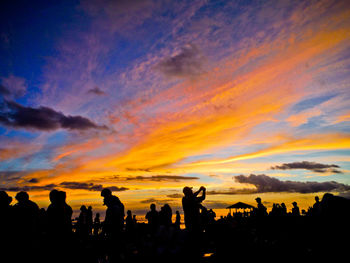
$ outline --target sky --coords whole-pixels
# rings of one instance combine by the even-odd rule
[[[109,187],[132,212],[142,216],[153,202],[159,207],[167,202],[175,210],[180,210],[183,186],[206,187],[207,197],[203,204],[221,214],[227,213],[226,207],[240,200],[255,206],[258,195],[269,209],[273,203],[285,202],[289,210],[294,200],[305,210],[314,203],[314,198],[328,192],[350,198],[350,1],[296,1],[292,0],[272,1],[211,1],[207,0],[173,1],[112,0],[38,1],[13,0],[0,3],[0,188],[14,197],[18,191],[27,191],[31,199],[44,209],[49,203],[48,192],[53,189],[67,191],[67,201],[77,212],[82,204],[92,205],[95,211],[104,210],[100,193],[102,188]]]

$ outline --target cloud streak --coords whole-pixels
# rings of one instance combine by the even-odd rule
[[[124,178],[128,181],[153,181],[157,182],[166,181],[170,181],[177,182],[187,180],[196,180],[200,179],[198,177],[188,176],[170,175],[155,175],[151,176],[134,176],[126,177]]]
[[[6,187],[0,187],[0,190],[5,191],[17,192],[20,191],[40,191],[51,190],[56,188],[60,188],[72,190],[78,190],[95,191],[99,192],[100,191],[104,188],[109,188],[111,191],[116,192],[126,191],[130,188],[113,186],[104,187],[103,185],[99,184],[90,183],[82,182],[70,182],[66,181],[68,182],[62,182],[58,184],[35,185],[14,186]],[[30,179],[31,183],[36,183],[36,181],[33,182],[33,179]]]
[[[303,161],[299,162],[285,163],[281,165],[272,166],[271,169],[276,170],[284,170],[303,169],[310,170],[314,172],[321,173],[329,172],[336,173],[343,173],[339,170],[333,168],[341,168],[337,165],[333,164],[325,164],[313,162]]]

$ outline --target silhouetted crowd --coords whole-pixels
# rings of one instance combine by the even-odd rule
[[[176,262],[180,261],[199,262],[224,262],[229,258],[259,260],[264,258],[279,259],[287,258],[298,260],[306,259],[311,260],[321,259],[328,255],[339,256],[346,255],[348,238],[350,233],[350,200],[327,193],[320,199],[316,195],[314,204],[306,211],[300,211],[296,202],[292,203],[293,209],[288,213],[285,203],[274,203],[269,214],[260,197],[255,198],[257,205],[248,212],[236,212],[216,220],[216,213],[211,209],[207,209],[202,203],[206,197],[206,189],[202,186],[196,193],[189,187],[184,187],[182,201],[185,229],[181,229],[181,213],[176,210],[174,223],[172,210],[169,204],[164,204],[158,212],[155,204],[150,204],[150,209],[145,216],[147,223],[138,223],[130,209],[125,213],[124,203],[108,189],[103,189],[101,193],[106,210],[104,221],[100,221],[100,214],[96,213],[94,219],[92,208],[82,205],[75,224],[72,223],[73,210],[66,202],[66,192],[53,190],[49,194],[50,204],[46,210],[30,200],[27,192],[18,192],[15,197],[17,203],[11,206],[12,198],[4,191],[0,191],[0,222],[1,244],[0,262],[86,262],[97,263],[150,261],[151,262]]]

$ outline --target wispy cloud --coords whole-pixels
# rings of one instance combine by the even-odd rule
[[[155,67],[167,76],[172,77],[194,77],[199,75],[204,72],[204,64],[206,59],[200,50],[197,46],[193,44],[189,44],[181,49],[179,53],[169,58],[163,60]]]
[[[96,87],[89,89],[87,93],[97,95],[99,96],[106,95],[106,93],[98,87],[96,85]]]

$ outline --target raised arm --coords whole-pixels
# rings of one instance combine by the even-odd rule
[[[202,186],[201,186],[199,190],[195,193],[197,193],[197,196],[201,190],[203,190],[202,195],[203,196],[199,197],[196,198],[198,202],[203,202],[201,201],[205,200],[206,194],[206,188]]]

